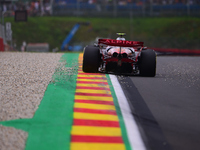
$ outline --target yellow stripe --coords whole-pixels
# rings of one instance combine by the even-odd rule
[[[114,121],[118,121],[118,116],[116,115],[102,114],[98,114],[88,113],[84,113],[74,112],[74,118],[77,119],[84,119],[95,120],[99,120]]]
[[[113,144],[107,143],[86,143],[72,142],[70,145],[70,149],[73,150],[125,150],[125,146],[124,144],[112,143]]]
[[[78,77],[102,77],[106,78],[106,76],[101,74],[92,75],[86,74],[83,75],[79,74],[78,73]]]
[[[78,70],[78,73],[86,73],[81,70]]]
[[[93,109],[108,110],[115,110],[115,106],[109,105],[95,104],[81,103],[75,103],[74,106],[74,108],[80,108]]]
[[[91,93],[104,94],[111,94],[111,92],[107,90],[99,90],[85,89],[76,89],[76,92],[81,93]]]
[[[91,96],[87,96],[75,95],[75,99],[89,100],[96,100],[109,101],[113,101],[113,98],[111,97],[101,97]]]
[[[85,126],[72,126],[72,129],[71,134],[74,135],[78,135],[93,136],[121,136],[121,130],[120,128],[112,127],[101,127]]]
[[[105,85],[101,84],[102,85],[98,84],[85,84],[77,83],[76,87],[77,86],[81,86],[88,87],[102,87],[109,88],[109,85]]]
[[[77,79],[77,81],[86,81],[99,82],[107,82],[107,80],[105,79]]]
[[[72,126],[72,129],[71,134],[74,135],[95,136],[122,136],[121,134],[121,130],[120,128],[112,127],[107,127],[77,126]],[[78,142],[72,142],[70,145],[70,150],[80,150],[78,149],[85,150],[125,150],[125,145],[120,143],[110,143],[98,143]],[[115,121],[119,121],[117,115],[104,114],[100,114],[84,113],[74,112],[73,114],[73,118],[76,119],[81,119],[98,120]],[[75,103],[73,108],[81,108],[94,109],[111,110],[115,110],[115,106],[109,105],[97,104],[79,103]],[[113,97],[103,97],[89,96],[85,96],[75,95],[75,99],[90,100],[98,100],[109,101],[113,101]],[[77,81],[82,81],[103,82],[107,82],[106,76],[101,74],[93,75],[87,75],[89,74],[84,75],[80,75],[78,74],[78,77],[105,77],[105,79],[77,79]],[[110,90],[100,90],[76,89],[77,94],[78,93],[92,93],[107,94],[111,94]],[[89,84],[77,84],[77,86],[86,87],[102,87],[109,88],[109,85]],[[82,65],[81,66],[82,60],[78,60],[80,64],[78,73],[83,73],[81,69]],[[80,54],[78,59],[82,59],[83,55],[84,54]]]

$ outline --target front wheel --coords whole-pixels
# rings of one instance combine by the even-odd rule
[[[141,55],[139,61],[139,65],[140,75],[143,76],[154,77],[156,74],[156,54],[154,50],[148,49],[147,50],[143,50],[141,53]]]
[[[82,68],[83,72],[92,73],[98,72],[98,69],[100,65],[100,51],[98,47],[92,46],[87,46],[86,48],[85,46],[83,57],[83,64]]]

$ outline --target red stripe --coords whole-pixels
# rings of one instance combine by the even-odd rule
[[[97,143],[123,143],[122,137],[118,137],[106,136],[84,136],[76,135],[72,135],[71,138],[71,142],[88,142],[92,143],[96,142]]]
[[[90,109],[78,108],[74,108],[74,112],[90,113],[103,114],[117,115],[115,111],[116,110],[102,110]]]
[[[110,94],[105,94],[91,93],[82,93],[76,92],[75,95],[89,96],[95,96],[99,97],[97,96],[104,97],[112,97],[112,95]]]
[[[77,81],[77,83],[91,84],[95,84],[108,85],[108,83],[106,82],[100,82],[86,81]]]
[[[73,124],[73,125],[82,126],[95,126],[110,127],[120,127],[119,124],[119,122],[117,121],[109,121],[95,120],[78,119],[74,119]]]
[[[92,87],[82,86],[77,86],[76,89],[86,89],[99,90],[105,90],[110,91],[110,89],[105,87],[94,87],[90,86]]]
[[[78,77],[78,79],[100,79],[107,80],[107,78],[105,77]]]
[[[76,103],[84,103],[97,104],[101,104],[110,105],[114,105],[113,101],[108,101],[94,100],[75,100]]]

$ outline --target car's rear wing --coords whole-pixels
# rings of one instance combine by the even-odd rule
[[[122,40],[108,39],[99,39],[98,42],[98,44],[103,44],[111,46],[115,46],[126,47],[143,47],[144,42],[143,44],[143,42],[135,41],[130,41]]]

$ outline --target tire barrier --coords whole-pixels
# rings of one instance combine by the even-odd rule
[[[0,38],[0,51],[4,51],[4,45],[3,40],[4,39]]]

